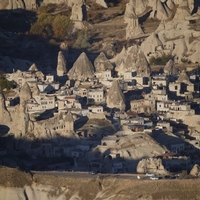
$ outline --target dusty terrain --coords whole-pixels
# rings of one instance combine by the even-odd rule
[[[33,190],[37,190],[41,193],[42,192],[47,192],[49,197],[52,196],[59,196],[64,194],[67,199],[98,200],[106,199],[113,200],[118,200],[151,199],[176,200],[180,199],[189,200],[196,200],[200,199],[200,193],[199,189],[200,179],[193,179],[171,180],[160,180],[156,181],[148,180],[132,180],[113,178],[109,177],[103,178],[100,176],[94,176],[94,178],[71,178],[73,177],[65,178],[47,175],[31,175],[27,173],[21,172],[15,169],[0,167],[0,196],[1,198],[1,193],[5,188],[8,189],[11,187],[22,188],[27,188],[27,186],[31,186]],[[27,199],[31,199],[28,195]]]

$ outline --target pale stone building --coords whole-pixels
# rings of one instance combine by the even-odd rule
[[[105,101],[104,93],[103,89],[89,89],[88,92],[88,102],[93,101],[96,103],[101,103]]]
[[[40,96],[34,96],[34,98],[30,99],[27,103],[27,112],[32,113],[40,111],[44,111],[50,109],[52,109],[56,107],[55,98],[54,96],[38,95]]]

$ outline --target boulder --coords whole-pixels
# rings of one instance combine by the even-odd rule
[[[76,80],[87,80],[89,78],[93,78],[94,76],[94,68],[92,64],[85,53],[84,51],[78,58],[73,65],[73,67],[69,70],[68,75],[69,79]]]

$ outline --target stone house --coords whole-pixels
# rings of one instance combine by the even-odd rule
[[[153,76],[151,80],[152,85],[155,86],[155,85],[161,87],[165,86],[166,88],[167,84],[168,86],[167,79],[166,75],[156,75],[158,76]]]
[[[103,107],[101,106],[90,106],[89,108],[88,106],[88,110],[93,113],[103,113]]]
[[[170,108],[171,104],[172,106],[173,101],[157,101],[156,104],[156,108],[157,112],[168,112]]]
[[[55,98],[54,96],[39,95],[37,96],[36,96],[28,101],[27,102],[27,112],[32,113],[30,112],[44,111],[50,109],[52,109],[56,107]]]
[[[104,90],[102,89],[89,89],[88,92],[88,102],[92,102],[99,103],[105,102]]]
[[[173,92],[178,96],[184,96],[185,94],[185,92],[194,92],[194,84],[190,82],[190,81],[184,69],[179,76],[179,77],[175,82],[169,83],[169,91]]]
[[[41,93],[42,92],[49,93],[50,92],[54,92],[55,90],[59,90],[60,86],[60,83],[54,82],[49,83],[47,82],[38,82],[37,85]]]

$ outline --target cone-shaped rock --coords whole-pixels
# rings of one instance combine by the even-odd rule
[[[94,62],[95,70],[96,72],[100,72],[108,70],[112,70],[113,68],[113,67],[109,60],[108,60],[103,52],[101,52],[97,58],[96,58]]]
[[[125,99],[120,87],[118,81],[113,81],[113,83],[107,94],[106,103],[107,103],[107,107],[112,108],[118,108],[123,111],[125,110]]]
[[[158,47],[162,48],[163,50],[163,45],[159,38],[158,38],[157,34],[153,33],[142,43],[141,48],[145,55],[147,55],[151,52],[155,52]]]
[[[74,120],[72,115],[70,111],[68,111],[65,117],[65,121],[66,127],[65,127],[67,131],[74,131]]]
[[[69,79],[78,80],[87,80],[89,78],[93,78],[94,74],[94,68],[92,64],[89,60],[86,54],[85,53],[84,51],[78,58],[73,65],[73,67],[69,70],[68,75]]]
[[[185,70],[183,70],[180,75],[177,81],[176,82],[180,83],[191,84],[191,82],[190,82]]]
[[[144,54],[139,47],[140,46],[135,45],[129,48],[128,48],[123,58],[116,63],[117,67],[116,66],[116,71],[120,72],[131,71],[136,71],[137,75],[142,76],[144,76],[149,75],[150,71],[148,63]]]
[[[38,71],[38,69],[35,64],[34,62],[30,67],[28,71]]]
[[[31,99],[32,95],[31,90],[27,82],[22,86],[22,87],[20,91],[19,97],[20,95],[20,100],[21,102],[24,101]]]
[[[173,66],[174,68],[174,63],[172,59],[170,59],[166,64],[164,68],[164,73],[168,74],[172,74]]]
[[[32,89],[32,96],[36,96],[40,94],[40,91],[36,83],[33,83],[31,87]]]
[[[64,76],[62,75],[66,74],[67,70],[66,67],[66,61],[62,52],[60,50],[58,54],[57,69],[57,76]]]

